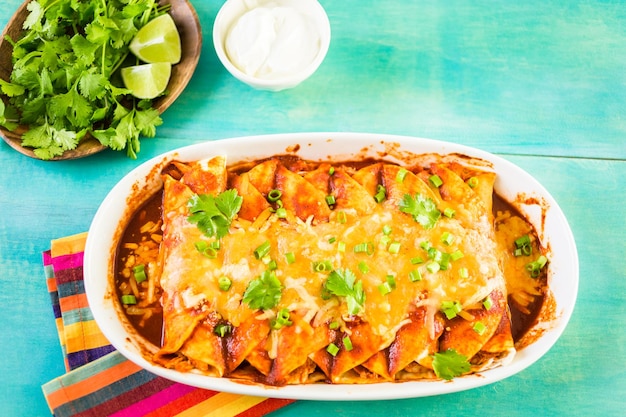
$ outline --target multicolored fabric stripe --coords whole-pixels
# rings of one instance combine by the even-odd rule
[[[50,254],[57,291],[63,327],[63,339],[62,344],[66,358],[66,363],[69,370],[75,369],[115,350],[98,329],[89,309],[83,283],[83,253],[86,240],[86,232],[72,236],[56,240],[52,242]]]
[[[154,375],[127,360],[109,344],[96,325],[87,303],[82,279],[83,253],[87,234],[83,233],[52,241],[51,250],[43,252],[44,272],[61,345],[65,358],[67,373],[43,385],[43,391],[53,416],[91,417],[112,416],[118,417],[159,416],[194,417],[198,416],[241,417],[258,417],[266,415],[293,402],[288,400],[254,397],[206,390],[180,384]]]

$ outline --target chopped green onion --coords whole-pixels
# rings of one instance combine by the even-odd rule
[[[314,272],[328,272],[333,270],[333,268],[332,264],[330,260],[325,260],[321,261],[313,261],[312,264],[312,268]]]
[[[469,187],[474,188],[478,185],[478,178],[476,177],[472,177],[467,180],[467,185],[468,183]]]
[[[515,246],[516,248],[514,252],[515,257],[524,255],[525,256],[530,256],[532,253],[532,247],[530,238],[528,234],[515,240]]]
[[[131,294],[126,294],[128,295],[122,295],[121,300],[123,304],[127,305],[136,304],[137,302],[137,301],[135,296]]]
[[[327,195],[325,198],[325,200],[328,206],[332,206],[336,204],[336,200],[334,196],[332,195]]]
[[[397,172],[396,179],[395,177],[396,182],[401,183],[403,182],[405,178],[409,171],[403,168],[402,168]]]
[[[441,258],[439,262],[440,268],[442,270],[448,270],[450,265],[451,255],[447,253],[442,253],[441,256]]]
[[[427,251],[429,259],[438,262],[442,259],[442,252],[437,249],[433,247],[432,247],[427,250]]]
[[[452,244],[454,242],[455,238],[456,237],[452,234],[446,231],[441,236],[441,242],[448,246]]]
[[[433,261],[426,265],[426,269],[431,273],[435,273],[439,271],[440,270],[440,266],[438,262]]]
[[[385,247],[390,243],[392,238],[389,236],[386,235],[382,236],[380,240],[380,244]]]
[[[443,301],[441,306],[441,310],[446,316],[448,320],[449,320],[457,316],[458,313],[461,312],[462,308],[461,304],[457,301]]]
[[[420,243],[420,247],[424,250],[428,251],[432,246],[430,242],[428,241],[423,241]]]
[[[335,168],[331,166],[329,169],[328,173],[330,176],[334,175],[335,171]]]
[[[289,253],[285,253],[285,259],[288,265],[289,264],[293,264],[295,261],[295,254],[292,252],[287,252]]]
[[[518,248],[520,248],[527,245],[531,243],[530,238],[528,234],[525,235],[520,237],[515,240],[515,246]]]
[[[419,257],[414,257],[410,259],[411,264],[416,265],[418,264],[422,264],[424,262],[423,258],[418,256]]]
[[[349,336],[346,336],[342,339],[343,345],[346,351],[350,351],[353,349],[353,345]]]
[[[388,294],[393,290],[388,282],[384,282],[384,283],[379,285],[378,288],[379,291],[383,296]]]
[[[444,215],[445,216],[449,218],[453,218],[455,214],[455,210],[449,207],[445,209],[443,213]]]
[[[386,276],[386,281],[392,289],[395,289],[396,287],[396,283],[395,276],[390,274]]]
[[[282,197],[282,193],[281,191],[277,189],[273,189],[268,193],[268,197],[267,197],[270,202],[274,202],[278,201]]]
[[[431,175],[429,178],[429,182],[435,187],[439,188],[442,184],[443,186],[443,182],[439,176],[435,174],[436,175]]]
[[[342,241],[340,241],[339,243],[338,241],[337,250],[340,252],[345,252],[346,247],[346,243]]]
[[[332,243],[331,244],[335,242],[336,241],[336,237],[332,237],[328,239],[328,243]]]
[[[391,234],[392,230],[392,227],[388,225],[384,225],[382,229],[383,234],[387,236]]]
[[[293,322],[289,320],[290,316],[290,311],[286,308],[282,308],[278,313],[275,319],[272,320],[270,325],[272,329],[277,330],[285,326],[290,326],[294,323]]]
[[[327,348],[327,352],[333,356],[336,356],[339,351],[339,347],[333,343],[330,343]]]
[[[206,257],[210,259],[214,259],[217,258],[217,250],[211,245],[207,242],[202,240],[203,241],[198,241],[194,243],[196,250]]]
[[[218,281],[219,289],[223,291],[228,291],[230,288],[232,284],[232,282],[228,277],[224,276],[223,276],[218,279]]]
[[[277,208],[275,213],[278,218],[283,219],[287,217],[287,212],[285,208],[283,207]]]
[[[369,242],[364,242],[359,244],[355,245],[354,250],[353,248],[354,253],[365,253],[368,255],[372,255],[374,251],[373,243]]]
[[[374,196],[375,201],[378,203],[379,203],[383,202],[386,198],[386,188],[383,186],[379,184],[377,187],[376,193]]]
[[[456,261],[464,257],[464,255],[462,251],[460,250],[456,250],[456,251],[450,254],[450,258],[452,261]]]
[[[541,255],[536,261],[528,263],[525,268],[529,271],[531,277],[536,278],[539,276],[542,269],[546,264],[547,263],[547,259],[545,256]]]
[[[422,276],[420,271],[417,269],[413,270],[409,273],[409,278],[411,281],[412,282],[417,282],[422,280]]]
[[[469,277],[469,273],[468,268],[467,268],[464,267],[459,269],[459,276],[464,279]]]
[[[473,325],[473,329],[478,335],[482,335],[484,334],[486,330],[486,326],[481,322],[477,322]]]
[[[215,240],[211,242],[210,241],[209,246],[212,248],[216,250],[219,250],[221,246],[220,242],[219,240]]]
[[[488,295],[483,302],[483,305],[486,310],[490,310],[492,308],[493,304],[492,300]]]
[[[339,328],[339,323],[338,321],[334,321],[329,324],[329,329],[331,330],[335,330]]]
[[[214,331],[214,333],[220,337],[224,337],[232,332],[233,328],[230,324],[223,323],[219,323],[215,326]]]
[[[270,244],[271,246],[269,239],[255,249],[254,251],[254,255],[256,259],[261,259],[267,255],[269,253],[270,249]]]
[[[273,271],[277,269],[278,267],[276,260],[272,259],[270,259],[270,260],[267,264],[268,270]]]
[[[147,278],[145,271],[145,267],[144,264],[136,265],[133,269],[133,274],[135,279],[137,283],[140,283],[146,280]]]
[[[367,264],[363,261],[361,261],[360,263],[359,261],[358,267],[361,272],[364,273],[364,274],[369,272],[369,268]]]
[[[339,211],[337,214],[337,221],[341,224],[345,224],[347,221],[347,216],[345,212],[343,211]]]
[[[388,252],[394,254],[398,254],[400,250],[401,246],[400,242],[394,242],[389,245]]]

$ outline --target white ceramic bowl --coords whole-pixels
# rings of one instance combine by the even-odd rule
[[[215,141],[185,147],[165,154],[144,163],[125,176],[106,197],[96,214],[89,231],[85,252],[84,267],[86,293],[96,321],[109,341],[127,358],[155,374],[186,384],[214,390],[266,397],[323,400],[371,400],[416,397],[454,392],[486,385],[510,376],[526,368],[542,357],[560,337],[574,309],[578,286],[578,258],[574,239],[564,214],[552,196],[530,175],[515,165],[495,155],[476,149],[456,144],[412,137],[354,133],[298,133],[247,137]],[[497,193],[510,202],[535,200],[536,204],[517,205],[535,226],[543,245],[549,249],[549,264],[548,281],[551,294],[551,314],[532,329],[531,343],[518,351],[511,363],[474,375],[463,376],[450,381],[423,381],[358,385],[337,385],[319,384],[278,387],[238,383],[225,378],[210,377],[194,373],[183,373],[156,366],[144,357],[147,343],[133,332],[120,309],[113,283],[114,260],[117,243],[123,233],[128,217],[152,191],[160,188],[159,171],[171,159],[190,161],[217,155],[226,155],[229,163],[247,160],[253,160],[278,154],[292,153],[309,160],[348,160],[367,156],[378,157],[384,154],[386,159],[400,161],[409,152],[413,154],[432,153],[446,154],[458,153],[490,161],[498,175],[495,186]]]
[[[234,77],[256,89],[278,91],[294,87],[310,77],[318,68],[326,56],[329,47],[331,35],[330,23],[324,9],[317,0],[227,0],[219,11],[214,22],[213,33],[213,43],[218,57],[224,66]],[[319,37],[319,48],[315,56],[306,67],[302,67],[296,72],[283,75],[277,78],[272,78],[252,75],[245,72],[233,62],[227,50],[226,43],[229,35],[239,18],[256,6],[262,6],[272,4],[293,8],[300,16],[304,16],[311,24],[311,32]]]

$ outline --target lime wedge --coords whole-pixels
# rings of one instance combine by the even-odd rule
[[[172,17],[168,14],[163,14],[150,21],[138,31],[132,40],[129,46],[130,51],[141,60],[148,63],[167,62],[174,64],[178,63],[181,58],[181,45],[180,36]]]
[[[167,62],[160,62],[156,63],[146,64],[121,68],[121,74],[125,87],[132,91],[132,95],[141,99],[152,99],[158,96],[164,92],[168,84],[171,73],[171,64]]]

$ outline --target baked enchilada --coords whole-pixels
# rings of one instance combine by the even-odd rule
[[[457,156],[423,155],[409,167],[383,161],[332,163],[306,161],[290,155],[231,166],[223,155],[196,162],[172,162],[162,171],[163,187],[158,218],[142,221],[133,239],[127,234],[118,254],[118,291],[126,312],[143,335],[151,318],[157,318],[154,361],[165,367],[280,386],[315,382],[344,383],[365,383],[439,378],[446,379],[495,367],[511,360],[516,351],[512,312],[530,321],[545,292],[545,257],[534,230],[523,219],[509,210],[493,210],[493,187],[497,176],[484,161]]]

